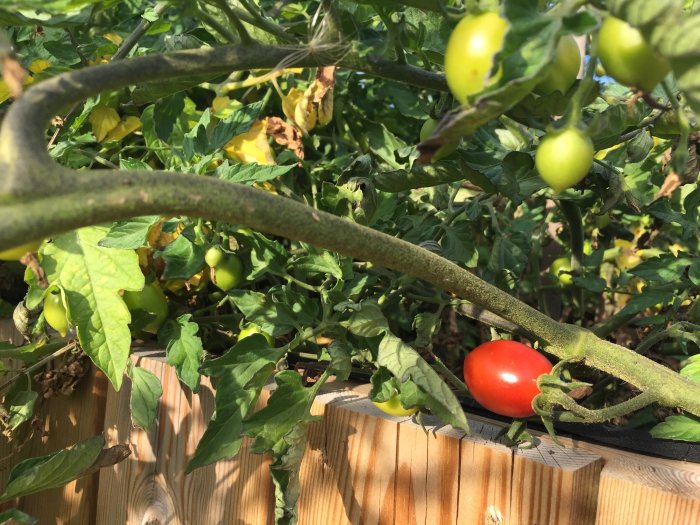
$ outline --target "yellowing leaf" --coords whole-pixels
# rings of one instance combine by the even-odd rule
[[[267,124],[267,119],[260,121],[256,121],[247,132],[234,137],[228,142],[224,148],[225,152],[229,157],[245,163],[254,162],[259,164],[268,165],[276,164],[268,141],[266,132]]]
[[[28,69],[33,73],[40,73],[50,67],[51,65],[49,61],[44,59],[37,59],[32,61]]]
[[[139,118],[134,116],[128,116],[110,131],[105,138],[105,141],[116,140],[120,140],[131,133],[141,128],[142,124]]]
[[[96,105],[93,109],[90,115],[89,120],[92,126],[92,130],[98,142],[102,142],[113,129],[119,124],[120,120],[117,111],[112,108],[102,105]]]
[[[113,33],[107,33],[103,35],[103,37],[111,42],[116,45],[120,45],[123,41],[123,39],[119,34]]]
[[[9,99],[11,95],[9,87],[7,85],[4,80],[0,79],[0,103],[2,103]]]
[[[286,96],[282,96],[282,107],[285,114],[303,133],[307,133],[315,127],[317,118],[316,110],[311,101],[313,93],[312,88],[302,91],[296,88],[291,88]]]

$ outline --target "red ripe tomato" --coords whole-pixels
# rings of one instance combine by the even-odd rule
[[[468,354],[464,362],[464,375],[466,384],[475,400],[482,406],[495,413],[505,416],[519,418],[533,415],[532,402],[535,396],[540,393],[536,383],[538,377],[551,371],[552,365],[545,357],[530,347],[514,341],[498,340],[482,344]]]

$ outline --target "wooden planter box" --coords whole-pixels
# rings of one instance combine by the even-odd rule
[[[592,524],[697,525],[700,521],[700,465],[652,458],[567,439],[563,449],[544,435],[538,448],[516,451],[492,441],[503,424],[469,415],[472,432],[469,436],[428,417],[428,433],[408,418],[393,418],[382,413],[365,397],[367,386],[331,385],[319,397],[312,410],[325,418],[312,426],[301,472],[302,494],[299,504],[300,525],[436,523],[440,524],[583,525]],[[20,452],[22,457],[48,453],[104,431],[108,444],[129,443],[133,454],[122,463],[60,488],[24,498],[19,504],[24,511],[38,518],[40,524],[189,524],[263,525],[273,522],[273,490],[266,457],[248,453],[246,444],[238,457],[184,475],[184,468],[214,409],[214,394],[206,380],[197,396],[185,391],[160,353],[139,352],[133,358],[161,379],[164,393],[157,422],[149,432],[130,427],[128,380],[120,392],[115,392],[100,373],[91,373],[72,397],[52,400],[40,415],[47,435],[30,443]],[[5,479],[11,465],[2,464]]]

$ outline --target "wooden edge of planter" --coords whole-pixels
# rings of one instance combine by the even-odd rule
[[[469,415],[472,432],[469,436],[430,417],[424,418],[428,434],[410,418],[393,418],[378,410],[366,397],[369,386],[335,383],[324,386],[311,411],[326,416],[311,426],[301,472],[300,523],[366,523],[393,522],[478,523],[599,524],[628,523],[696,525],[700,507],[700,465],[653,458],[563,438],[565,449],[543,436],[536,450],[514,450],[492,441],[503,423]],[[247,439],[237,457],[183,474],[214,409],[214,393],[206,377],[197,396],[183,389],[161,351],[138,350],[131,359],[159,377],[164,388],[156,424],[148,432],[131,426],[129,410],[130,384],[128,379],[119,393],[105,386],[104,376],[98,372],[91,374],[71,398],[51,399],[42,415],[48,435],[27,445],[21,456],[45,454],[100,433],[97,427],[103,428],[109,446],[122,442],[131,445],[133,455],[121,463],[64,487],[23,499],[20,508],[44,522],[87,523],[271,523],[274,494],[266,457],[249,453]],[[264,390],[259,403],[264,403],[271,389]]]

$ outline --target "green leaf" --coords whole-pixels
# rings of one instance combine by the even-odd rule
[[[162,386],[159,378],[149,371],[135,365],[131,370],[132,385],[130,398],[131,414],[132,420],[134,424],[148,430],[155,420],[157,413],[159,401],[162,395]]]
[[[14,431],[21,425],[33,417],[35,403],[38,398],[38,393],[29,389],[25,389],[18,391],[12,389],[3,403],[8,414],[7,427],[10,431]]]
[[[290,270],[297,270],[308,276],[323,276],[328,274],[337,279],[343,279],[343,272],[337,260],[337,256],[329,252],[325,251],[320,254],[313,254],[302,256],[293,261],[290,266]]]
[[[277,454],[275,460],[270,467],[270,471],[275,488],[275,512],[276,524],[282,525],[296,523],[297,515],[296,505],[301,492],[300,473],[301,464],[306,446],[306,438],[311,421],[305,421],[296,425],[283,439],[286,445],[284,452]]]
[[[628,272],[646,280],[662,282],[663,283],[671,283],[678,282],[688,267],[693,261],[685,257],[676,257],[671,254],[664,254],[660,256],[651,258],[628,270]]]
[[[0,513],[0,524],[21,525],[33,525],[39,522],[37,519],[19,510],[19,509],[14,508],[1,512]]]
[[[302,383],[302,378],[296,371],[286,370],[277,374],[275,380],[277,387],[271,395],[267,405],[244,421],[244,433],[254,439],[250,449],[253,453],[271,452],[275,454],[284,453],[288,445],[284,439],[298,424],[318,420],[319,416],[310,416],[309,409],[316,392],[316,388],[305,388]]]
[[[103,247],[126,249],[135,249],[146,245],[149,229],[160,220],[160,216],[144,216],[134,218],[129,220],[116,222],[110,229],[107,234],[98,244]]]
[[[663,439],[670,439],[693,442],[700,442],[700,420],[695,417],[683,415],[668,416],[663,422],[658,424],[651,429],[650,433],[653,437]]]
[[[331,363],[329,367],[331,373],[333,373],[338,381],[344,381],[348,379],[352,371],[351,354],[351,350],[346,341],[336,339],[328,346],[327,350],[331,357]]]
[[[6,501],[52,488],[59,487],[79,477],[96,462],[104,446],[104,437],[98,436],[83,441],[69,448],[44,456],[28,459],[19,463],[11,470],[4,493],[0,497],[0,501]]]
[[[200,271],[204,265],[204,255],[205,251],[204,247],[197,244],[189,238],[190,233],[186,229],[173,241],[166,246],[164,250],[157,252],[158,256],[165,261],[165,269],[162,275],[163,279],[188,279]]]
[[[453,162],[442,162],[434,164],[414,164],[409,170],[403,169],[379,172],[373,177],[372,181],[377,189],[388,192],[399,192],[419,188],[432,187],[470,178],[471,172],[477,173],[468,166],[461,166]]]
[[[204,351],[201,339],[198,335],[199,325],[192,321],[191,314],[185,314],[174,320],[168,320],[158,333],[158,343],[166,348],[167,363],[175,367],[178,378],[194,392],[198,392],[200,380],[199,367],[204,356]]]
[[[217,151],[221,149],[235,136],[248,131],[253,123],[257,120],[260,112],[266,101],[260,101],[239,108],[229,117],[218,122],[211,132],[211,137],[208,152]]]
[[[48,281],[63,288],[71,321],[76,327],[81,346],[99,368],[103,370],[116,389],[120,388],[130,352],[131,335],[128,325],[131,318],[128,310],[119,294],[120,289],[138,291],[144,287],[144,277],[138,265],[138,258],[135,251],[102,247],[97,243],[105,237],[107,229],[101,225],[77,230],[55,237],[51,243],[45,244],[41,255],[41,263]]]
[[[646,288],[638,295],[633,296],[619,313],[619,315],[633,314],[655,306],[660,303],[665,304],[671,301],[675,295],[672,291],[654,291]]]
[[[170,97],[166,97],[155,103],[153,110],[153,116],[154,130],[157,137],[164,142],[168,143],[175,124],[177,120],[182,114],[184,109],[185,93],[179,92]]]
[[[353,333],[365,337],[374,337],[382,334],[389,330],[388,324],[386,319],[380,308],[376,304],[368,303],[363,303],[360,311],[352,315],[349,322],[348,330]]]
[[[275,179],[291,171],[296,166],[292,165],[260,165],[256,163],[229,163],[229,161],[224,161],[215,171],[216,175],[221,179],[236,183],[247,184],[260,183]]]
[[[700,383],[700,353],[695,355],[691,356],[686,360],[684,365],[680,371],[680,375],[684,376],[693,381]]]
[[[284,335],[297,328],[298,324],[298,317],[289,305],[272,301],[270,296],[262,293],[245,290],[230,290],[228,293],[229,298],[244,315],[247,320],[261,327],[266,332],[273,336]]]
[[[380,343],[377,364],[385,367],[402,383],[410,379],[428,396],[424,405],[445,422],[457,428],[468,431],[468,424],[463,409],[454,394],[441,378],[415,350],[392,334],[387,333]]]
[[[285,349],[270,348],[262,335],[256,334],[242,340],[221,357],[204,363],[201,368],[204,374],[216,377],[216,411],[196,449],[195,454],[188,464],[187,472],[222,459],[234,456],[240,448],[241,442],[242,422],[254,405],[262,388],[273,371],[277,362],[285,354]]]
[[[474,268],[478,261],[478,252],[474,241],[473,224],[469,221],[457,221],[444,229],[444,235],[441,241],[441,245],[443,249],[442,255],[446,258],[456,262],[465,264],[469,268]]]
[[[433,337],[440,325],[440,318],[435,314],[431,312],[423,312],[416,315],[413,322],[413,326],[417,334],[415,345],[419,347],[427,347],[431,346]]]

